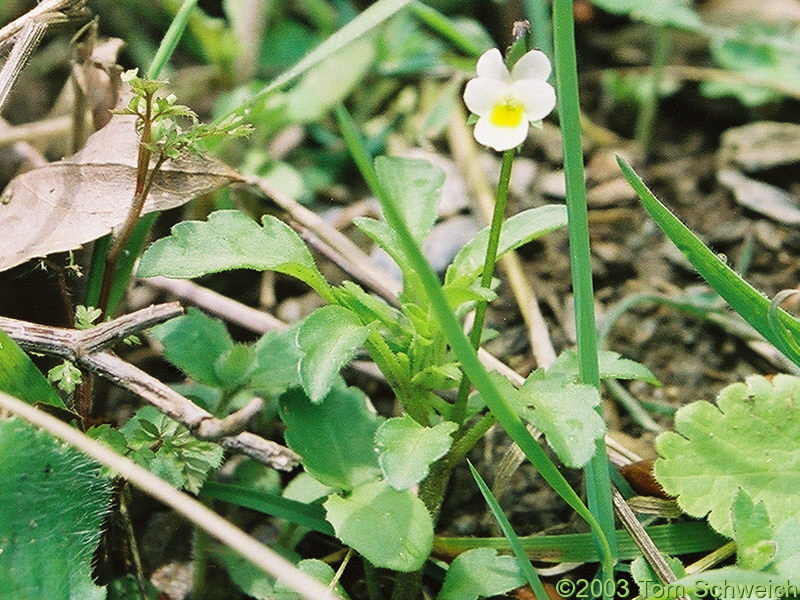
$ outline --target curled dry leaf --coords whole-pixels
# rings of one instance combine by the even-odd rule
[[[0,272],[30,259],[76,248],[108,233],[123,222],[134,195],[136,179],[136,162],[138,139],[134,126],[134,116],[115,115],[106,126],[91,136],[82,150],[71,157],[19,175],[10,182],[0,198]],[[199,195],[215,190],[243,179],[235,170],[212,158],[190,155],[180,159],[165,162],[157,176],[141,214],[176,207]]]

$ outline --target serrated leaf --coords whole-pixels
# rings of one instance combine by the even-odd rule
[[[280,399],[280,415],[286,426],[285,439],[290,448],[301,456],[301,461],[305,469],[320,482],[333,488],[350,490],[362,484],[380,478],[380,472],[373,444],[375,432],[383,420],[367,404],[367,397],[358,388],[346,388],[341,384],[334,387],[321,403],[314,405],[300,388],[289,389]]]
[[[775,542],[771,540],[773,530],[763,503],[754,504],[744,490],[739,489],[733,501],[731,514],[733,534],[736,545],[738,566],[743,568],[759,570],[771,562],[775,556],[776,548]]]
[[[433,539],[433,525],[431,516],[420,499],[409,490],[398,491],[390,487],[383,481],[376,481],[359,486],[346,498],[332,494],[324,504],[328,520],[333,526],[339,539],[344,543],[351,546],[375,566],[403,572],[411,572],[421,568],[431,551]]]
[[[548,205],[542,207],[526,210],[516,214],[505,221],[501,230],[497,256],[499,257],[508,252],[567,224],[566,207],[562,205]],[[489,236],[489,228],[485,228],[461,249],[448,269],[445,278],[445,283],[467,286],[479,276],[483,268]]]
[[[451,564],[446,576],[437,600],[475,600],[481,597],[487,597],[499,595],[524,585],[525,581],[513,556],[499,556],[496,550],[488,548],[476,548],[460,554]]]
[[[54,406],[67,411],[67,407],[42,374],[27,355],[10,337],[6,332],[0,329],[0,390],[8,394],[33,404],[39,403]]]
[[[85,243],[107,234],[124,221],[135,193],[138,138],[134,126],[135,117],[115,115],[107,125],[92,135],[82,150],[72,157],[28,171],[14,178],[0,197],[0,230],[11,233],[0,238],[0,271],[8,269],[29,259],[76,248]],[[167,161],[157,175],[141,214],[176,207],[199,195],[218,189],[242,178],[238,173],[216,160],[192,155],[176,161]]]
[[[605,423],[596,409],[600,402],[599,392],[594,386],[568,382],[559,377],[546,377],[542,379],[537,376],[528,379],[519,390],[514,390],[510,384],[497,383],[515,391],[508,396],[522,417],[543,432],[549,445],[564,464],[570,467],[576,468],[584,466],[594,454],[597,440],[605,434]]]
[[[755,503],[762,502],[770,521],[777,530],[788,519],[800,517],[800,504],[796,501],[800,490],[800,457],[791,441],[800,439],[800,420],[797,406],[800,399],[800,378],[787,375],[776,375],[771,381],[761,376],[749,376],[744,383],[735,383],[724,388],[717,399],[716,406],[704,401],[694,402],[680,409],[675,416],[675,432],[662,433],[655,443],[661,457],[655,462],[654,474],[667,493],[677,496],[679,504],[690,516],[702,517],[708,514],[709,523],[722,534],[732,537],[731,510],[735,496],[741,487]]]
[[[105,597],[105,589],[95,586],[91,576],[93,555],[100,539],[102,522],[108,509],[111,493],[109,481],[99,475],[99,467],[84,455],[18,419],[0,420],[0,517],[0,595],[17,600],[99,600]]]
[[[210,214],[207,221],[184,221],[174,226],[169,237],[160,239],[147,248],[143,255],[137,272],[139,277],[151,277],[159,275],[177,278],[195,278],[205,274],[234,269],[249,269],[280,272],[300,279],[325,298],[330,298],[329,286],[317,268],[310,253],[298,235],[287,225],[275,217],[267,215],[262,218],[262,227],[240,210],[221,210]]]
[[[421,245],[429,233],[437,217],[437,209],[441,196],[444,179],[444,171],[425,160],[396,157],[379,156],[374,160],[376,174],[383,188],[393,201],[395,206],[402,216],[416,242]],[[400,267],[408,268],[407,264]]]
[[[445,422],[432,427],[424,427],[407,415],[386,420],[377,430],[375,436],[375,442],[378,452],[378,463],[389,485],[398,490],[408,489],[428,475],[430,465],[446,454],[453,442],[451,435],[458,427],[454,422]]]
[[[172,319],[150,329],[151,334],[164,345],[164,358],[198,383],[221,388],[223,383],[216,371],[215,364],[218,357],[232,349],[234,345],[225,325],[221,320],[213,318],[190,306],[186,314]]]
[[[637,380],[644,381],[653,385],[660,386],[661,384],[649,368],[642,364],[632,360],[623,358],[618,353],[607,350],[598,351],[599,374],[601,379],[610,379]],[[577,352],[573,347],[561,353],[547,371],[548,376],[554,376],[560,374],[573,381],[578,382],[579,364]]]
[[[300,377],[302,386],[311,401],[316,403],[322,401],[333,385],[342,367],[350,361],[366,339],[369,331],[351,310],[337,306],[326,306],[316,310],[305,319],[297,333],[297,344],[302,354],[300,361]]]

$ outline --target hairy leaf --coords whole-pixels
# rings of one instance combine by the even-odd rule
[[[567,222],[566,207],[562,205],[548,205],[523,211],[511,217],[504,222],[501,232],[498,249],[498,257],[558,228],[565,226]],[[447,271],[445,279],[446,284],[468,285],[479,276],[483,268],[489,236],[489,227],[480,232],[460,250]]]
[[[363,325],[355,313],[348,309],[338,306],[326,306],[316,310],[304,320],[297,334],[297,344],[302,354],[300,361],[300,375],[302,386],[312,402],[317,403],[323,400],[338,377],[340,369],[350,361],[366,339],[369,329]]]
[[[291,387],[300,385],[299,365],[302,354],[296,343],[297,332],[302,322],[285,331],[269,331],[255,345],[256,366],[249,383],[250,387],[267,396],[278,396]]]
[[[600,379],[607,379],[640,380],[657,386],[661,385],[659,381],[648,367],[635,361],[623,358],[616,352],[605,350],[600,350],[598,355]],[[558,374],[563,374],[574,382],[578,381],[579,366],[577,352],[573,347],[561,353],[556,360],[547,370],[548,376],[554,376]]]
[[[451,564],[437,600],[476,600],[481,597],[487,597],[499,595],[521,586],[526,583],[513,556],[499,556],[496,550],[489,548],[477,548],[460,554]]]
[[[138,142],[133,116],[115,115],[106,126],[91,136],[83,149],[72,157],[23,173],[12,180],[0,197],[0,230],[8,233],[0,237],[0,272],[30,259],[72,249],[109,233],[124,221],[134,196]],[[144,206],[142,214],[176,207],[199,195],[215,190],[242,179],[240,175],[219,161],[190,154],[181,159],[164,163]]]
[[[749,376],[744,383],[735,383],[722,390],[715,405],[704,401],[694,402],[680,409],[675,416],[675,432],[662,433],[657,440],[656,447],[661,457],[655,463],[655,475],[667,493],[677,496],[680,506],[690,515],[697,517],[708,515],[709,523],[720,533],[732,537],[731,511],[738,489],[744,490],[754,503],[762,503],[773,526],[778,529],[787,519],[800,519],[800,504],[796,501],[800,490],[800,457],[792,440],[800,439],[800,413],[796,405],[800,400],[800,378],[787,375],[776,375],[771,381],[761,376]]]
[[[772,539],[773,529],[770,523],[769,518],[762,502],[755,504],[743,490],[739,489],[732,504],[732,527],[737,553],[737,565],[743,568],[761,569],[772,561],[775,555],[776,547],[775,543]]]
[[[378,429],[375,436],[375,443],[379,452],[377,460],[388,483],[397,490],[407,489],[422,480],[428,474],[430,465],[446,454],[453,442],[451,435],[458,426],[452,422],[445,422],[432,427],[424,427],[409,416],[405,416],[388,419]]]
[[[280,272],[297,278],[306,283],[326,299],[330,299],[330,288],[314,263],[312,256],[298,235],[287,225],[278,219],[267,215],[262,218],[263,227],[239,210],[221,210],[211,214],[206,222],[184,221],[174,226],[169,237],[160,239],[147,248],[141,259],[138,271],[139,277],[151,277],[159,275],[177,278],[194,278],[205,274],[234,269],[249,269]]]
[[[346,498],[332,494],[325,503],[328,521],[333,525],[337,535],[342,542],[351,546],[375,566],[408,573],[422,567],[432,548],[433,526],[431,516],[420,499],[409,490],[398,491],[390,487],[383,481],[376,481],[359,486]]]
[[[367,404],[367,397],[358,388],[346,388],[341,384],[334,387],[321,403],[314,405],[300,388],[292,388],[280,397],[280,415],[287,427],[285,434],[287,445],[300,455],[303,466],[312,476],[322,483],[334,488],[350,490],[362,484],[380,478],[380,472],[373,442],[375,433],[382,420]]]
[[[109,505],[111,492],[109,481],[99,476],[99,467],[83,455],[18,419],[0,420],[0,518],[0,595],[17,600],[99,600],[105,597],[105,590],[94,585],[91,575],[93,554],[100,539],[102,523]]]

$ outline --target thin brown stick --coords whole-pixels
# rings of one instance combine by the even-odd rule
[[[250,418],[261,409],[262,401],[255,398],[243,408],[221,420],[195,404],[160,381],[105,349],[124,337],[182,313],[183,309],[178,303],[170,303],[146,308],[87,330],[62,329],[0,317],[0,328],[7,332],[23,349],[36,351],[61,357],[74,362],[81,368],[104,377],[148,401],[168,416],[183,424],[198,438],[216,441],[225,448],[243,454],[277,469],[290,470],[298,464],[300,458],[286,447],[248,432],[241,431]]]
[[[674,584],[678,579],[659,550],[624,499],[617,489],[612,486],[612,499],[615,510],[624,528],[628,533],[642,552],[643,555],[663,584]],[[687,596],[682,596],[680,600],[689,600]]]

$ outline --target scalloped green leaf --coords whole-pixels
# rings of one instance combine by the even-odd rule
[[[342,384],[337,384],[320,404],[313,404],[301,388],[292,388],[280,397],[280,415],[286,426],[285,439],[290,448],[300,455],[302,463],[307,472],[320,482],[333,488],[350,490],[366,482],[379,479],[381,474],[374,448],[375,432],[383,420],[367,403],[367,396],[357,388],[347,388]]]
[[[681,408],[675,415],[675,432],[665,432],[657,438],[656,447],[660,455],[655,464],[654,474],[667,493],[677,496],[679,504],[688,515],[698,517],[708,516],[708,522],[720,533],[732,537],[731,511],[738,489],[744,490],[754,503],[762,503],[776,531],[788,519],[800,519],[800,504],[796,501],[800,490],[800,456],[793,442],[800,438],[800,378],[787,375],[776,375],[771,381],[761,376],[749,376],[745,382],[729,385],[720,392],[715,405],[705,401],[698,401]]]
[[[567,224],[566,206],[561,205],[547,205],[517,213],[505,221],[501,230],[497,256],[502,255]],[[483,268],[489,235],[489,227],[481,231],[459,251],[446,273],[445,281],[447,285],[456,285],[467,286],[480,275]]]
[[[261,227],[250,217],[238,210],[221,210],[210,214],[207,221],[186,221],[176,224],[171,230],[171,235],[156,241],[147,248],[141,259],[137,273],[139,277],[163,276],[186,279],[199,277],[206,274],[235,269],[252,269],[262,271],[275,271],[292,276],[304,282],[326,299],[332,298],[330,288],[317,268],[309,251],[298,235],[287,225],[275,217],[264,215]]]
[[[300,379],[304,390],[313,403],[319,403],[324,399],[337,379],[339,371],[353,358],[356,352],[363,344],[369,332],[369,328],[363,325],[357,315],[350,310],[339,306],[325,306],[314,311],[303,322],[297,334],[297,344],[302,354],[299,365]]]
[[[475,600],[479,598],[499,595],[526,584],[525,581],[513,556],[499,556],[496,550],[489,548],[478,548],[461,553],[451,564],[448,570],[437,600]]]
[[[256,366],[249,382],[250,387],[267,396],[278,396],[291,387],[300,386],[299,366],[302,354],[296,343],[297,332],[302,324],[301,322],[284,331],[269,331],[257,341],[254,346],[256,361]]]
[[[34,364],[28,356],[10,337],[6,332],[0,329],[0,390],[32,404],[40,403],[57,407],[66,410],[66,406],[59,396],[50,385],[45,377]]]
[[[164,347],[164,358],[198,383],[221,388],[224,382],[219,376],[215,365],[218,357],[234,348],[234,343],[222,321],[211,317],[196,308],[190,307],[185,315],[177,317],[151,328],[150,332]]]
[[[622,358],[619,353],[607,350],[598,351],[599,373],[601,379],[641,380],[656,386],[661,386],[660,382],[648,367],[633,360]],[[547,371],[548,376],[553,376],[561,374],[574,381],[578,381],[579,366],[578,353],[573,347],[561,353]]]
[[[99,600],[105,597],[105,590],[95,585],[91,576],[93,555],[101,536],[101,526],[109,506],[111,495],[110,482],[99,475],[100,467],[85,456],[17,418],[0,420],[0,517],[0,596],[17,600]]]
[[[375,442],[378,452],[378,463],[389,485],[398,490],[408,489],[428,475],[430,465],[447,453],[453,442],[451,435],[458,427],[454,422],[444,422],[432,427],[424,427],[407,415],[386,420],[376,431]]]
[[[594,454],[597,440],[605,434],[605,423],[596,408],[600,402],[599,392],[594,386],[563,381],[561,377],[544,377],[538,372],[526,380],[522,387],[509,397],[511,401],[516,407],[520,416],[543,432],[548,443],[559,458],[567,466],[577,468],[585,465]],[[513,388],[510,384],[500,383],[498,378],[498,385]]]
[[[340,540],[353,548],[377,567],[404,572],[412,572],[422,567],[431,552],[433,540],[433,524],[431,516],[420,499],[409,490],[397,491],[383,481],[376,481],[357,487],[347,498],[332,494],[324,504],[328,520],[333,526]]]
[[[415,241],[421,245],[429,233],[437,217],[437,210],[444,182],[444,171],[425,160],[398,157],[378,156],[374,162],[376,174],[383,188],[393,201],[408,227]],[[407,268],[407,264],[400,267]]]

